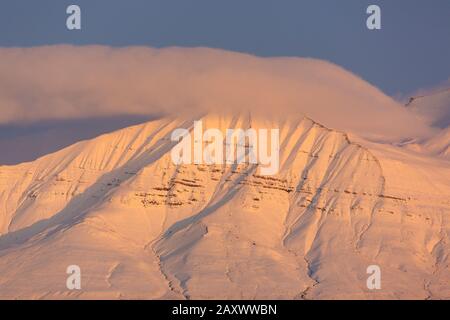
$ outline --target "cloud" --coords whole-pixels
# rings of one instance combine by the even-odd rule
[[[430,96],[441,92],[450,90],[450,78],[446,80],[437,85],[429,87],[421,88],[417,90],[413,93],[407,96],[408,98],[413,97]]]
[[[367,137],[400,138],[429,134],[429,128],[416,116],[376,88],[347,71],[333,64],[319,60],[302,58],[262,58],[249,55],[204,48],[176,48],[156,49],[145,47],[114,48],[102,46],[68,46],[64,45],[29,48],[0,48],[0,123],[25,123],[53,119],[75,119],[126,114],[131,115],[145,115],[163,113],[178,115],[185,113],[228,110],[235,112],[247,111],[287,115],[302,113],[325,125],[339,130],[354,132]]]
[[[439,87],[438,89],[429,91],[423,91],[422,95],[414,96],[416,97],[407,104],[410,110],[418,115],[433,127],[443,128],[444,129],[450,127],[450,86],[448,87]]]

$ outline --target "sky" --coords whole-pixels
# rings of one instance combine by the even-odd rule
[[[291,56],[319,58],[338,64],[394,97],[405,97],[419,90],[447,85],[450,75],[450,1],[446,0],[288,0],[126,0],[41,0],[37,1],[21,0],[2,0],[0,4],[0,47],[25,47],[55,44],[72,44],[76,45],[99,44],[119,47],[141,45],[159,48],[170,46],[192,47],[201,46],[249,53],[260,56]],[[66,7],[71,4],[80,5],[82,12],[82,30],[70,31],[66,28]],[[381,6],[382,29],[374,31],[366,29],[366,9],[370,3]]]

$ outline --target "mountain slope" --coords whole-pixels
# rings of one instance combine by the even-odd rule
[[[5,298],[194,298],[280,298],[293,299],[328,298],[449,298],[448,279],[450,192],[450,167],[448,162],[410,153],[399,148],[376,144],[329,129],[307,118],[274,119],[256,118],[244,113],[232,116],[214,114],[202,117],[204,128],[218,128],[223,132],[228,128],[280,128],[280,172],[275,176],[261,176],[256,165],[173,165],[169,153],[174,144],[168,137],[176,127],[190,128],[197,117],[178,119],[166,118],[121,130],[79,143],[29,163],[0,167],[0,297]],[[75,264],[82,269],[82,291],[66,290],[66,267]],[[378,292],[366,288],[367,267],[374,264],[381,266],[383,286]]]

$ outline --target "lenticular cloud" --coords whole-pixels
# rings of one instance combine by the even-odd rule
[[[115,48],[100,46],[48,46],[32,48],[0,48],[0,123],[26,123],[40,120],[81,118],[95,116],[130,114],[134,115],[195,113],[223,110],[248,110],[252,112],[278,115],[303,114],[332,128],[375,138],[392,139],[416,137],[428,134],[429,128],[415,116],[377,89],[349,72],[333,64],[315,59],[295,58],[263,58],[242,54],[203,48],[186,49],[182,48],[155,49],[144,47]]]

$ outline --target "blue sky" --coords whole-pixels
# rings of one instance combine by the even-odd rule
[[[183,0],[86,0],[82,1],[50,0],[2,0],[0,6],[0,46],[7,47],[69,43],[74,44],[102,44],[116,46],[143,45],[156,47],[175,46],[204,46],[250,53],[262,56],[294,56],[313,57],[328,60],[345,67],[381,89],[389,95],[406,95],[419,89],[440,85],[450,78],[450,1],[446,0],[341,0]],[[69,4],[78,4],[82,10],[82,31],[68,31],[65,26],[66,8]],[[382,31],[370,31],[365,27],[366,9],[369,4],[378,4],[382,10]]]

